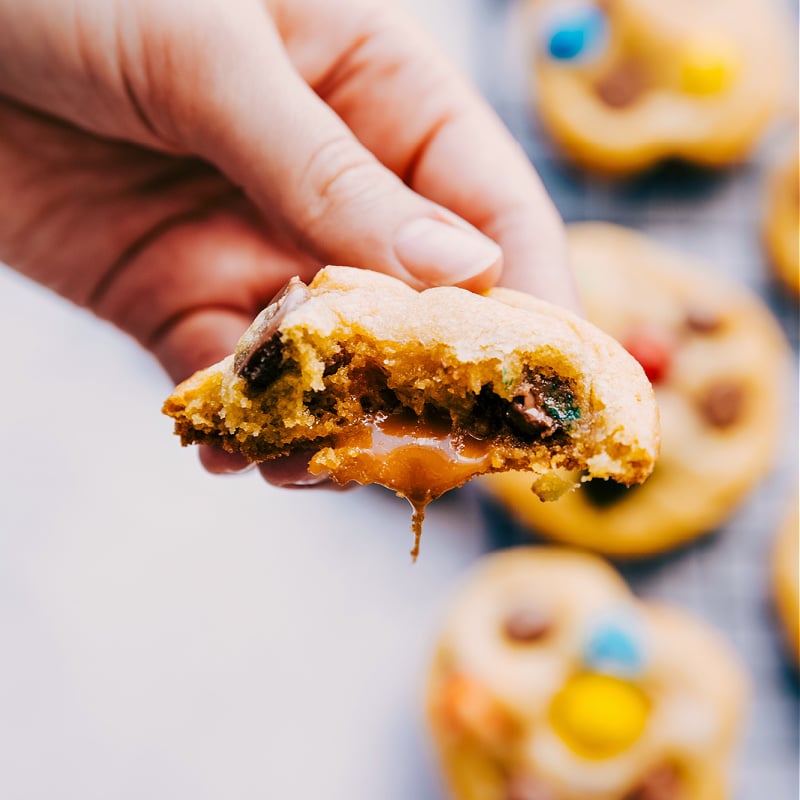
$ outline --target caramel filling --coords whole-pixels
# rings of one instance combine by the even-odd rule
[[[342,484],[352,481],[362,484],[378,483],[408,499],[413,508],[412,529],[415,539],[411,554],[414,559],[418,556],[422,525],[427,505],[449,490],[461,485],[471,478],[489,470],[491,458],[491,443],[466,434],[453,432],[450,420],[435,419],[429,415],[417,417],[408,412],[394,414],[376,413],[357,428],[350,428],[336,437],[334,447],[347,449],[347,463],[335,471],[335,479]]]
[[[406,405],[400,395],[388,386],[385,372],[376,364],[354,362],[351,357],[341,357],[326,372],[327,390],[307,397],[306,404],[317,412],[324,426],[332,417],[357,423],[341,426],[325,439],[337,454],[332,467],[326,456],[310,461],[311,472],[329,470],[332,478],[342,485],[352,481],[365,485],[377,482],[409,500],[413,508],[412,527],[415,543],[410,555],[417,557],[426,507],[431,501],[476,476],[493,470],[500,450],[546,441],[553,450],[563,448],[573,424],[582,417],[569,381],[549,373],[525,372],[510,400],[496,395],[489,384],[477,394],[452,402],[426,402],[419,414]]]

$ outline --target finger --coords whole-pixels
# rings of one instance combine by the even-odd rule
[[[343,15],[330,2],[314,2],[313,12],[299,15],[292,3],[279,3],[287,15],[282,32],[298,69],[357,135],[361,142],[395,173],[404,177],[415,190],[468,220],[500,244],[505,258],[502,283],[563,305],[577,307],[576,293],[567,264],[563,225],[528,158],[492,110],[420,30],[399,11],[386,4],[358,0],[363,13]],[[332,49],[322,51],[306,44],[323,39],[332,43]]]
[[[255,314],[290,276],[299,275],[309,281],[314,266],[298,254],[275,247],[259,228],[244,204],[233,201],[219,207],[179,217],[173,226],[161,228],[159,236],[149,240],[126,262],[117,264],[113,278],[97,303],[96,310],[136,336],[151,349],[176,382],[226,357],[233,349]],[[199,451],[201,464],[212,474],[234,474],[253,466],[244,456],[227,452],[218,447],[203,445]],[[313,479],[307,472],[308,454],[298,468],[296,461],[272,467],[278,483],[310,483]]]
[[[231,351],[250,320],[245,315],[210,308],[197,310],[184,316],[154,345],[153,352],[176,382],[190,375],[195,371],[218,361]],[[227,452],[216,446],[201,445],[199,449],[200,464],[211,474],[218,475],[240,473],[252,466],[244,456]]]
[[[290,277],[298,274],[304,281],[313,277],[315,266],[307,258],[276,246],[267,237],[245,203],[233,200],[189,215],[181,215],[159,229],[158,235],[148,239],[127,258],[114,264],[113,277],[105,282],[106,290],[98,297],[94,311],[132,334],[155,354],[176,382],[228,355],[255,315]]]
[[[210,473],[217,475],[240,473],[255,466],[252,462],[250,462],[242,455],[225,451],[218,447],[207,445],[200,445],[199,450],[199,458],[202,465]]]
[[[353,488],[356,484],[339,485],[330,479],[327,471],[317,474],[309,473],[309,462],[313,453],[300,451],[282,458],[280,458],[259,464],[259,470],[266,481],[275,486],[294,489],[311,488],[321,488],[339,491]]]
[[[378,270],[399,277],[417,287],[452,283],[487,289],[495,280],[501,267],[502,253],[495,243],[448,210],[415,193],[359,143],[341,119],[313,91],[290,64],[279,37],[265,11],[249,5],[215,37],[224,47],[213,46],[194,56],[191,67],[172,76],[169,112],[181,140],[192,150],[216,164],[249,194],[269,219],[277,219],[300,246],[326,263],[341,263]]]

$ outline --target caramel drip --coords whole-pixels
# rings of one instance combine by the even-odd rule
[[[418,555],[423,521],[427,505],[449,490],[461,485],[474,476],[488,470],[491,463],[490,441],[479,440],[466,434],[454,433],[448,421],[405,414],[377,414],[363,425],[344,431],[337,436],[334,446],[347,454],[331,474],[341,484],[353,481],[363,484],[378,483],[408,499],[413,508],[412,525],[415,541],[411,554],[414,561]]]
[[[410,553],[413,562],[415,563],[419,555],[422,527],[424,522],[425,512],[428,502],[417,502],[409,499],[413,509],[411,527],[414,538],[414,544]]]

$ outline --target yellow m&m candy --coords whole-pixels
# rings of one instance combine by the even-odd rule
[[[575,753],[586,758],[599,759],[611,757],[627,749],[641,736],[649,716],[650,702],[646,695],[636,686],[624,680],[608,675],[587,673],[573,676],[555,698],[551,707],[550,718],[551,725],[560,737]]]
[[[725,41],[709,40],[697,40],[689,43],[684,48],[680,58],[680,68],[681,86],[684,92],[697,95],[708,95],[720,93],[732,83],[738,70],[737,55],[732,46]]]

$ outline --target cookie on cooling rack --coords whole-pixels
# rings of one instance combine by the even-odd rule
[[[588,480],[579,489],[550,504],[542,504],[529,492],[527,477],[514,473],[486,477],[483,484],[521,520],[545,536],[619,557],[638,557],[664,551],[709,531],[724,521],[773,464],[784,418],[788,350],[776,321],[761,300],[744,288],[713,274],[703,265],[638,233],[612,225],[587,223],[569,229],[570,252],[580,294],[589,319],[621,342],[640,362],[654,386],[661,415],[662,443],[660,458],[651,477],[643,485],[629,489],[616,482]]]
[[[427,709],[435,743],[454,800],[721,800],[728,796],[728,771],[748,684],[736,657],[713,631],[681,611],[637,601],[614,570],[596,556],[546,548],[521,548],[486,557],[455,599],[442,631],[428,680]]]
[[[790,72],[787,33],[793,26],[770,0],[596,0],[528,0],[528,34],[532,50],[536,102],[542,121],[555,140],[580,164],[608,173],[630,173],[672,157],[712,166],[727,165],[745,158],[784,101]]]

